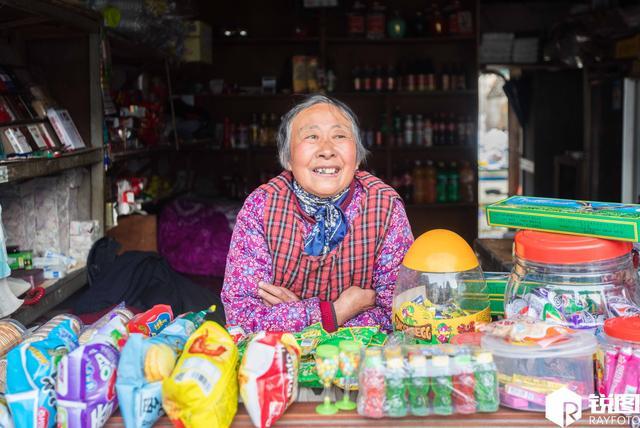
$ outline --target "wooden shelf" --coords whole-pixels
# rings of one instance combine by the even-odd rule
[[[343,97],[387,97],[391,98],[400,97],[435,97],[458,96],[477,96],[477,90],[473,89],[467,90],[456,90],[444,91],[440,90],[430,91],[393,91],[389,92],[365,91],[340,91],[328,93],[327,95],[338,98]],[[298,97],[303,98],[309,94],[303,93],[291,93],[287,94],[283,93],[273,94],[205,94],[194,95],[195,97],[202,98],[211,98],[225,100],[252,100],[289,99]],[[174,96],[179,98],[179,95]]]
[[[102,161],[103,157],[103,150],[101,146],[97,148],[92,148],[82,149],[62,154],[60,157],[52,158],[33,158],[9,160],[0,161],[0,183],[10,182],[58,173],[63,171],[69,169],[91,165]]]
[[[10,316],[26,326],[27,326],[53,309],[83,287],[87,282],[87,272],[85,266],[75,269],[67,273],[66,277],[56,280],[48,280],[42,285],[45,289],[46,294],[37,304],[29,306],[23,306]]]
[[[143,158],[157,153],[175,150],[175,147],[172,145],[165,144],[162,145],[137,149],[115,152],[111,152],[111,159],[112,163],[116,163],[135,158]]]
[[[327,42],[331,44],[347,45],[352,44],[400,45],[405,44],[413,45],[420,44],[456,43],[463,42],[476,42],[475,34],[470,34],[468,35],[450,35],[438,37],[406,38],[393,39],[393,38],[373,39],[342,37],[328,37]]]
[[[46,123],[48,119],[28,119],[26,120],[22,120],[14,121],[6,123],[0,123],[0,128],[12,127],[25,126],[36,124]]]
[[[245,38],[216,38],[212,41],[214,46],[223,45],[236,46],[241,45],[245,45],[249,46],[254,45],[282,45],[317,44],[321,40],[317,37],[304,38],[286,37],[247,37]]]

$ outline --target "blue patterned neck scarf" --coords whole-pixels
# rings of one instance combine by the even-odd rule
[[[346,199],[350,187],[348,187],[337,195],[330,198],[322,198],[307,192],[293,179],[293,191],[296,196],[303,211],[309,216],[317,220],[310,233],[305,239],[305,253],[314,256],[324,255],[331,251],[342,241],[346,234],[348,228],[346,216],[339,205]]]

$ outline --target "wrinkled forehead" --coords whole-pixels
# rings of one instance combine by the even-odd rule
[[[343,110],[336,106],[324,103],[320,103],[309,107],[298,113],[292,120],[292,130],[297,131],[309,128],[324,126],[343,128],[350,131],[353,127],[353,123],[351,119]]]

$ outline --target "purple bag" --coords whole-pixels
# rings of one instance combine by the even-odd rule
[[[226,260],[231,238],[231,231],[227,217],[213,206],[187,199],[178,199],[165,207],[160,216],[158,228],[158,249],[160,254],[167,259],[173,269],[182,273],[206,276],[224,276]]]

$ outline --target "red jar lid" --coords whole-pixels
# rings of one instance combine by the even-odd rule
[[[619,317],[607,319],[604,324],[604,331],[607,336],[626,341],[636,342],[640,342],[640,316],[630,316],[626,317]]]
[[[590,237],[543,232],[528,230],[522,230],[515,235],[515,252],[517,256],[529,261],[552,264],[578,264],[613,259],[630,253],[633,247],[631,242],[616,241]]]

